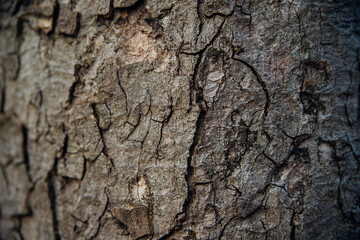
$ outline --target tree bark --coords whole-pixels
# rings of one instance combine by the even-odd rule
[[[360,239],[360,137],[360,37],[360,5],[358,1],[216,0],[0,0],[0,21],[0,233],[1,239],[325,239]]]

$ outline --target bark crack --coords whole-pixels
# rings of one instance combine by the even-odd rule
[[[172,96],[170,98],[170,111],[166,118],[162,121],[158,121],[154,119],[151,118],[152,120],[156,122],[161,123],[160,135],[158,143],[156,147],[156,159],[155,163],[157,166],[157,162],[158,160],[160,155],[159,152],[160,145],[163,137],[163,130],[165,126],[165,124],[167,124],[172,116],[174,111]]]
[[[91,105],[93,112],[93,116],[94,116],[96,120],[96,124],[100,135],[100,140],[102,141],[103,145],[102,151],[101,151],[108,159],[109,157],[110,162],[112,166],[112,167],[116,167],[115,166],[113,162],[113,160],[109,155],[107,149],[107,147],[104,136],[104,130],[100,125],[100,118],[97,111],[96,107],[96,103],[94,101]],[[94,159],[96,160],[100,155],[99,153],[99,156]]]
[[[30,164],[28,148],[28,131],[26,125],[22,124],[21,127],[21,129],[23,137],[23,142],[22,146],[23,154],[23,161],[25,165],[27,175],[30,182],[32,182],[32,178],[30,172]]]
[[[295,240],[296,238],[296,225],[294,224],[294,220],[296,215],[296,211],[294,210],[293,209],[293,213],[291,217],[290,224],[291,227],[290,240]]]
[[[123,93],[125,98],[126,108],[126,112],[128,117],[129,116],[128,105],[128,98],[124,88],[123,87],[120,80],[119,74],[119,70],[117,68],[117,81],[118,85]]]
[[[59,1],[55,0],[53,11],[52,28],[50,32],[48,34],[49,36],[54,35],[56,28],[59,16],[60,11],[60,7],[58,2]]]
[[[170,238],[175,232],[183,227],[183,223],[188,219],[190,207],[195,197],[196,191],[196,184],[193,179],[194,171],[194,167],[193,165],[195,160],[196,152],[199,143],[203,132],[204,125],[206,114],[208,110],[206,106],[205,99],[203,98],[203,94],[202,90],[199,86],[198,80],[197,78],[203,56],[203,52],[205,52],[206,48],[200,52],[199,56],[195,65],[194,71],[192,79],[192,86],[196,91],[196,102],[200,108],[200,112],[197,119],[195,131],[192,144],[190,146],[189,151],[189,155],[187,159],[187,170],[185,175],[185,179],[187,184],[187,196],[183,204],[182,208],[182,212],[177,214],[174,221],[178,223],[169,231],[170,232],[159,239],[165,240]]]
[[[2,85],[3,85],[1,89],[1,93],[0,106],[0,114],[1,114],[5,113],[5,109],[6,95],[6,87],[5,80]]]
[[[56,192],[53,176],[54,172],[52,171],[48,176],[47,183],[48,181],[48,195],[50,200],[51,214],[52,212],[53,227],[54,235],[56,240],[61,240],[61,237],[59,232],[58,223],[57,213]]]
[[[265,83],[262,79],[260,75],[256,69],[249,63],[239,58],[237,58],[234,56],[231,58],[241,63],[251,70],[251,71],[255,76],[258,82],[261,86],[265,94],[266,100],[265,106],[264,109],[264,119],[265,119],[268,113],[270,105],[270,96],[269,91]]]
[[[106,201],[104,209],[100,216],[99,216],[97,220],[98,222],[98,227],[96,233],[89,239],[93,239],[99,234],[101,226],[101,220],[104,216],[107,210],[108,210],[110,199],[107,193],[107,189],[106,186],[104,190],[106,197]]]

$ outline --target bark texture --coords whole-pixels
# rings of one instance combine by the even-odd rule
[[[315,239],[360,239],[360,138],[360,37],[360,10],[358,1],[311,0],[144,0],[0,0],[0,21],[0,230],[2,239]]]

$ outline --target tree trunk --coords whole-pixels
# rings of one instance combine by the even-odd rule
[[[360,10],[359,1],[221,0],[0,0],[0,88],[0,175],[1,239],[283,239],[360,239],[360,75]]]

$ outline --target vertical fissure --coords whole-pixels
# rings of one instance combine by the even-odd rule
[[[53,176],[54,172],[53,172],[49,174],[47,184],[48,182],[48,194],[50,201],[50,206],[52,215],[53,225],[53,230],[55,238],[55,240],[61,240],[61,237],[59,232],[58,223],[57,213],[56,192]]]
[[[30,182],[32,182],[32,180],[30,172],[30,163],[28,149],[28,130],[26,126],[27,125],[22,124],[21,127],[21,129],[23,137],[22,149],[23,151],[23,162],[25,165],[27,175]]]
[[[55,32],[58,20],[60,11],[60,7],[58,1],[56,0],[54,6],[53,11],[52,28],[50,32],[47,34],[50,36],[54,34]]]
[[[5,109],[6,93],[6,87],[5,83],[4,83],[1,90],[0,108],[0,114],[1,114],[5,113]]]

